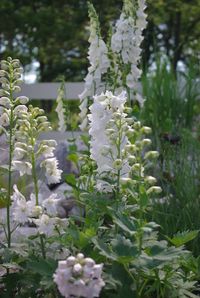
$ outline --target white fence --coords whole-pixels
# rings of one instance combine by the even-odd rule
[[[61,84],[59,83],[36,83],[32,84],[23,84],[22,86],[22,90],[19,95],[23,95],[28,97],[31,99],[51,100],[55,100],[57,97],[57,91]],[[78,95],[81,94],[84,88],[84,83],[82,82],[76,82],[70,83],[72,82],[68,83],[65,83],[66,96],[67,98],[65,99],[73,99],[77,100],[78,99]]]

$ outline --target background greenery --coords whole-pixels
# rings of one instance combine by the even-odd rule
[[[85,29],[88,25],[87,6],[87,0],[36,0],[32,1],[22,0],[0,0],[0,59],[4,58],[9,55],[13,57],[18,57],[27,70],[32,61],[39,61],[39,66],[37,72],[37,79],[42,82],[59,80],[60,75],[64,75],[65,80],[72,81],[83,80],[87,69],[87,62],[88,34]],[[151,64],[156,52],[162,51],[167,55],[172,63],[174,69],[177,68],[178,61],[182,60],[187,64],[192,59],[196,62],[200,48],[200,0],[170,0],[166,1],[162,0],[147,0],[148,26],[145,32],[145,39],[143,45],[143,66],[146,67]],[[102,27],[103,36],[106,37],[109,28],[119,15],[122,4],[122,0],[91,0],[99,14]]]

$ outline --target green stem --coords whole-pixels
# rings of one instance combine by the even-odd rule
[[[34,139],[32,131],[31,132],[31,144],[32,148],[31,155],[32,171],[32,175],[34,184],[35,195],[36,201],[36,206],[40,205],[39,204],[39,190],[37,177],[36,168],[35,152],[34,151],[35,143],[35,139]],[[41,252],[44,259],[46,258],[45,250],[45,246],[43,237],[44,236],[40,235],[40,240]],[[31,131],[33,128],[31,124],[31,126]]]
[[[9,138],[9,159],[8,178],[8,189],[7,208],[7,240],[8,248],[12,247],[11,246],[11,233],[10,214],[11,197],[12,187],[12,167],[13,149],[13,132],[14,120],[13,105],[13,100],[12,81],[12,77],[11,75],[10,82],[10,98],[11,104],[10,115],[10,119]],[[12,72],[12,68],[10,71]]]

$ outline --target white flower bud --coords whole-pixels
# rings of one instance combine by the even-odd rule
[[[126,133],[127,136],[129,137],[133,137],[135,132],[135,130],[131,128],[129,128]]]
[[[138,121],[133,124],[133,125],[135,129],[139,129],[141,127],[141,123],[142,122]]]
[[[120,179],[120,183],[123,185],[126,185],[131,183],[132,181],[132,179],[127,177],[124,177]]]
[[[156,183],[157,181],[157,179],[155,177],[151,176],[146,176],[145,179],[146,182],[152,185]]]
[[[18,101],[23,105],[27,104],[29,102],[29,98],[25,96],[20,96],[16,98],[16,103]]]
[[[133,118],[126,118],[127,123],[130,125],[131,125],[135,122]]]
[[[159,154],[158,151],[150,151],[146,153],[144,157],[144,159],[154,159],[158,158]]]
[[[149,195],[153,193],[158,194],[162,192],[162,191],[161,187],[157,186],[153,186],[151,187],[147,190],[147,194]]]
[[[93,259],[89,258],[85,258],[85,265],[89,267],[91,267],[95,265],[95,263]]]
[[[138,149],[136,145],[134,144],[129,144],[125,146],[125,150],[127,150],[127,152],[132,153],[138,152],[137,151]]]
[[[147,146],[151,145],[152,141],[151,143],[151,140],[146,138],[147,139],[143,139],[141,142],[141,143],[143,146]]]
[[[75,264],[76,260],[77,259],[73,256],[69,256],[66,261],[68,267],[69,266],[73,266]]]
[[[79,260],[83,260],[84,259],[84,255],[82,253],[78,253],[80,254],[77,254],[77,259]]]
[[[82,268],[81,264],[78,263],[74,265],[73,268],[73,273],[76,275],[80,275],[82,273],[83,269],[83,266]]]
[[[123,163],[121,159],[116,159],[113,163],[113,168],[117,170],[120,170],[122,167]]]
[[[41,206],[34,206],[34,208],[32,210],[32,217],[38,218],[42,213],[42,211],[43,211]]]
[[[0,83],[4,84],[8,84],[9,82],[9,80],[5,77],[0,77]]]
[[[42,122],[47,122],[47,117],[45,116],[39,116],[37,119],[37,121]],[[49,122],[48,121],[48,123],[49,123]]]
[[[3,77],[7,75],[7,72],[4,70],[0,70],[0,77]]]
[[[138,172],[139,170],[140,172],[141,167],[142,167],[140,163],[136,163],[131,167],[132,171]]]
[[[10,93],[7,91],[3,89],[0,89],[0,96],[7,96],[5,97],[10,96]]]
[[[128,157],[128,161],[130,165],[134,164],[136,160],[136,157],[133,155],[129,155]]]
[[[141,132],[145,134],[151,134],[152,133],[152,129],[150,127],[144,126],[141,128]]]
[[[21,88],[18,86],[14,86],[13,90],[16,94],[17,93],[21,91]]]
[[[27,113],[28,109],[25,105],[19,105],[15,107],[14,112],[15,116],[20,117],[25,113]]]
[[[3,113],[0,117],[0,126],[6,127],[9,126],[10,120],[9,122],[9,118],[7,114],[8,113]]]
[[[1,105],[9,109],[11,107],[11,103],[9,98],[7,97],[1,97],[0,100],[0,105]]]

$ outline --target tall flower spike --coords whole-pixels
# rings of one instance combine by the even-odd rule
[[[96,161],[97,165],[97,170],[100,178],[104,178],[108,173],[113,175],[114,179],[119,173],[125,177],[129,170],[126,159],[123,159],[121,152],[129,142],[126,136],[125,132],[127,128],[126,118],[126,114],[124,112],[124,105],[126,101],[126,97],[124,92],[117,96],[113,95],[110,91],[107,91],[98,96],[94,96],[94,102],[90,108],[91,114],[87,117],[89,117],[90,125],[89,133],[91,136],[90,148],[91,158]],[[109,186],[99,180],[98,184],[100,188],[108,189]]]
[[[21,114],[21,112],[26,110],[28,108],[24,105],[28,102],[28,98],[24,96],[20,96],[15,99],[15,94],[21,90],[20,86],[22,82],[21,77],[23,70],[20,65],[20,61],[17,59],[13,59],[9,56],[6,60],[2,60],[0,64],[1,65],[0,74],[0,81],[1,85],[0,94],[0,131],[6,135],[7,141],[9,145],[8,151],[9,151],[8,173],[7,202],[7,214],[6,227],[7,228],[3,227],[7,234],[7,243],[9,248],[11,245],[11,225],[10,210],[12,190],[12,165],[14,150],[15,140],[15,136],[17,133],[17,121]]]
[[[30,175],[36,175],[36,162],[38,158],[42,157],[44,161],[40,162],[40,166],[45,168],[46,176],[47,180],[49,184],[56,183],[60,182],[62,171],[58,169],[58,162],[54,156],[54,152],[56,144],[57,144],[55,140],[44,140],[38,141],[39,133],[51,130],[50,124],[47,120],[47,117],[43,115],[44,111],[36,107],[29,106],[28,108],[15,111],[17,112],[19,118],[17,122],[18,126],[18,132],[16,136],[18,141],[15,145],[13,167],[20,172],[21,177],[25,174]]]
[[[138,66],[140,60],[141,50],[140,46],[143,39],[142,33],[146,26],[146,15],[144,12],[145,8],[146,8],[144,0],[136,0],[137,4],[130,0],[124,0],[123,10],[120,16],[120,19],[116,22],[115,32],[112,37],[111,44],[111,48],[113,52],[114,56],[118,56],[115,59],[115,71],[117,71],[122,78],[118,77],[118,88],[126,88],[129,100],[133,99],[139,102],[141,106],[143,103],[143,97],[138,93],[138,81],[141,75],[141,71]]]
[[[63,81],[62,83],[58,90],[58,95],[56,101],[57,105],[56,110],[58,117],[59,122],[58,123],[58,130],[62,132],[65,132],[67,130],[65,109],[63,99],[64,101],[65,95],[65,85]]]
[[[88,99],[91,99],[95,94],[99,94],[101,89],[104,87],[104,83],[102,81],[102,75],[106,73],[109,67],[110,63],[108,56],[108,50],[106,45],[101,36],[100,31],[100,26],[97,14],[92,4],[88,3],[89,10],[90,24],[90,34],[89,41],[90,45],[88,54],[88,58],[90,65],[88,69],[88,73],[85,79],[85,85],[84,90],[79,97],[81,102],[79,107],[80,109],[80,115],[81,123],[80,127],[82,131],[87,130],[88,122],[87,118],[88,106]]]

